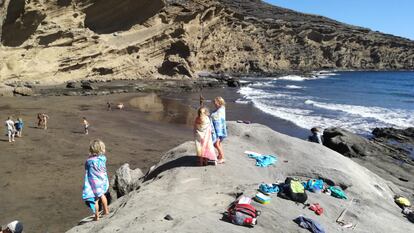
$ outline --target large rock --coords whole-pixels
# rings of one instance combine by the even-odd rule
[[[383,152],[384,148],[381,148],[377,145],[371,142],[367,139],[341,128],[329,128],[324,130],[323,137],[324,145],[333,150],[343,155],[351,158],[354,157],[361,157],[373,155],[376,155]]]
[[[26,96],[30,96],[33,95],[34,92],[33,91],[31,88],[23,86],[19,86],[21,87],[17,87],[14,89],[14,93],[18,95]]]
[[[245,74],[250,76],[275,74],[293,70],[303,71],[323,69],[371,69],[382,70],[405,69],[410,70],[414,69],[414,41],[372,31],[368,29],[342,23],[319,16],[304,14],[267,4],[262,1],[240,0],[208,0],[202,1],[178,0],[78,0],[42,1],[4,0],[0,10],[0,31],[2,44],[14,48],[0,47],[0,83],[9,80],[18,74],[18,80],[39,80],[44,84],[63,83],[74,78],[81,79],[95,79],[106,74],[108,79],[124,79],[157,78],[165,75],[180,78],[196,77],[193,73],[200,71],[234,74]],[[93,67],[105,67],[113,70],[98,70],[92,71]],[[238,86],[238,82],[233,82],[229,85]]]
[[[194,143],[189,141],[167,152],[141,185],[140,189],[120,198],[110,206],[111,213],[97,222],[90,222],[69,230],[68,233],[151,232],[261,232],[265,233],[286,232],[307,232],[291,221],[300,215],[306,215],[322,224],[327,232],[344,232],[343,228],[335,221],[344,209],[348,208],[344,220],[358,225],[352,233],[383,232],[404,233],[412,231],[413,224],[401,215],[401,210],[394,202],[393,197],[398,190],[385,180],[351,160],[321,145],[290,137],[273,131],[269,128],[258,124],[240,124],[228,122],[229,136],[223,143],[226,155],[226,163],[221,165],[202,167],[197,166],[197,160]],[[273,196],[270,203],[266,205],[252,203],[261,213],[256,226],[250,229],[229,223],[223,219],[223,213],[239,192],[247,196],[254,196],[261,182],[270,183],[282,181],[288,176],[294,176],[303,179],[320,177],[329,179],[338,184],[348,185],[346,192],[349,200],[340,200],[324,194],[308,193],[308,202],[320,204],[325,210],[323,215],[317,217],[307,209],[290,201]],[[261,153],[277,155],[278,161],[275,165],[265,168],[256,166],[255,161],[243,153],[246,149]],[[167,215],[173,216],[173,220],[168,221],[163,218]]]
[[[119,198],[125,195],[134,190],[138,189],[142,181],[141,179],[144,175],[140,169],[138,168],[134,170],[130,169],[129,164],[123,164],[116,172],[113,182],[113,187],[112,187],[116,192],[116,197]]]

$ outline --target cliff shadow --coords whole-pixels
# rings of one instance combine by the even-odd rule
[[[145,177],[144,182],[153,179],[159,175],[160,174],[168,170],[180,167],[198,167],[198,157],[194,155],[187,155],[185,156],[184,156],[168,162],[159,166],[152,171]]]

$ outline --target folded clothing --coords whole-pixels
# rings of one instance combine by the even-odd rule
[[[279,185],[277,184],[262,184],[259,186],[259,190],[264,193],[266,194],[277,193],[278,193],[280,189],[279,190]]]
[[[255,196],[255,200],[260,203],[262,204],[266,204],[270,203],[271,198],[270,197],[265,195],[262,193],[257,193]]]

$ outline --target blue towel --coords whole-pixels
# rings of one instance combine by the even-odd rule
[[[262,184],[259,186],[259,190],[262,192],[267,194],[272,193],[278,193],[279,191],[279,189],[278,184]]]
[[[314,220],[307,218],[303,216],[300,216],[293,220],[301,227],[307,229],[310,231],[314,233],[325,233],[325,231],[321,224],[320,224]]]
[[[256,159],[256,166],[262,167],[266,167],[273,164],[277,162],[277,157],[272,155],[264,155],[248,154],[248,157],[251,158]]]

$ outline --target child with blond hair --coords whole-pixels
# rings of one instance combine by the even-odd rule
[[[213,126],[213,139],[214,147],[217,149],[218,153],[218,164],[223,163],[225,162],[223,149],[222,148],[222,142],[227,136],[226,114],[225,106],[225,102],[223,98],[219,96],[214,99],[214,101],[215,109],[211,115],[212,122]]]
[[[207,108],[203,107],[198,109],[198,114],[195,120],[194,127],[194,132],[196,148],[197,155],[199,159],[199,165],[207,165],[209,161],[216,163],[217,157],[213,144],[212,137],[212,127],[211,122],[208,115],[209,115]]]
[[[95,215],[94,218],[95,221],[99,220],[99,201],[101,201],[104,215],[109,214],[107,199],[105,195],[109,188],[109,183],[107,171],[106,164],[107,159],[105,155],[105,145],[100,139],[96,139],[91,142],[89,148],[89,156],[85,163],[85,174],[82,198]]]

